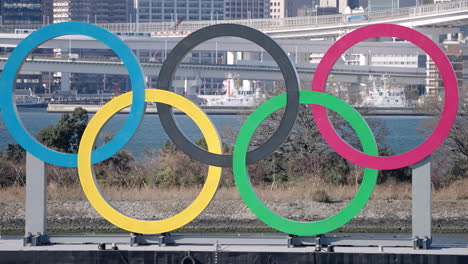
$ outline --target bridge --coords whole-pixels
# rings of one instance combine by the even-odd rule
[[[412,7],[366,12],[364,14],[367,20],[354,21],[350,22],[347,18],[351,15],[344,14],[321,16],[291,17],[286,18],[264,19],[225,20],[207,21],[184,21],[177,26],[177,30],[174,30],[174,22],[140,23],[124,23],[96,24],[112,32],[129,33],[137,33],[133,36],[147,36],[146,32],[152,36],[165,37],[184,36],[197,30],[214,24],[227,23],[242,24],[259,30],[268,34],[274,38],[291,39],[332,38],[340,36],[355,29],[366,25],[384,23],[397,24],[414,28],[445,28],[457,26],[468,24],[468,0],[461,0],[442,3],[422,5]],[[0,33],[13,33],[18,29],[36,29],[45,25],[2,25],[0,28]]]
[[[177,76],[186,78],[195,76],[203,78],[217,78],[221,79],[225,78],[227,72],[240,74],[243,79],[254,80],[283,80],[283,76],[280,73],[279,67],[273,63],[269,62],[265,62],[261,64],[236,64],[232,65],[222,64],[204,64],[184,63],[180,65],[177,72]],[[118,61],[102,60],[103,61],[79,59],[81,60],[73,60],[57,58],[39,58],[35,57],[34,59],[27,59],[23,65],[22,71],[39,72],[67,72],[97,74],[109,74],[124,75],[128,73],[122,62]],[[380,76],[383,75],[389,75],[401,84],[412,85],[425,84],[426,74],[426,70],[421,68],[379,67],[373,66],[335,65],[331,73],[335,76],[335,81],[342,82],[358,83],[371,74]],[[296,64],[297,70],[301,77],[311,80],[318,64]],[[156,63],[142,62],[142,67],[145,75],[150,76],[157,76],[163,63]],[[7,57],[0,57],[0,68],[2,70],[7,60]],[[468,69],[465,69],[464,77],[468,79]]]
[[[201,28],[218,23],[233,23],[246,25],[257,29],[268,34],[274,38],[312,38],[335,37],[342,35],[357,28],[370,24],[385,23],[397,24],[409,27],[447,27],[468,24],[468,0],[464,0],[435,4],[423,5],[412,7],[370,12],[366,13],[368,20],[351,22],[347,20],[348,15],[313,16],[288,18],[236,20],[202,21],[196,21],[184,22],[179,25],[176,32],[173,30],[174,26],[173,22],[155,23],[132,23],[100,24],[99,26],[103,27],[113,32],[150,32],[161,36],[168,35],[186,35]]]

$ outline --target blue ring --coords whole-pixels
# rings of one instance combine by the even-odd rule
[[[146,106],[145,101],[145,84],[143,72],[134,54],[123,41],[109,31],[94,25],[80,22],[65,22],[63,23],[51,24],[32,33],[17,45],[5,65],[0,84],[0,106],[3,118],[6,126],[15,140],[27,151],[39,159],[48,163],[65,167],[77,167],[77,154],[68,154],[55,151],[45,147],[37,141],[26,130],[19,119],[15,105],[13,95],[17,75],[25,59],[35,48],[50,39],[65,35],[82,35],[91,37],[104,43],[118,55],[126,67],[130,77],[133,90],[132,106],[127,120],[119,133],[107,144],[92,152],[92,164],[105,160],[123,148],[137,129],[144,115]]]

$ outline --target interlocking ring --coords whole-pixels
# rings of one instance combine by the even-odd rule
[[[1,82],[5,95],[0,97],[0,106],[7,127],[13,136],[26,150],[42,160],[56,165],[78,167],[80,182],[87,197],[99,214],[118,227],[132,232],[146,234],[169,232],[185,225],[198,216],[209,204],[216,192],[220,180],[222,167],[233,167],[235,181],[242,198],[252,212],[266,224],[280,231],[297,235],[314,235],[332,231],[347,223],[361,211],[370,197],[377,180],[377,169],[392,169],[404,167],[418,162],[435,150],[447,136],[457,114],[458,90],[455,74],[449,61],[441,49],[429,39],[415,30],[395,25],[371,25],[356,30],[345,36],[333,45],[322,60],[314,77],[312,91],[299,91],[299,83],[296,71],[288,57],[278,44],[263,33],[245,26],[229,24],[211,26],[195,32],[182,40],[172,51],[163,65],[158,80],[158,89],[146,90],[142,71],[134,55],[122,41],[109,32],[96,26],[78,22],[67,22],[47,26],[33,33],[17,46],[5,66]],[[407,153],[392,157],[379,157],[374,137],[366,122],[352,107],[335,97],[323,93],[328,73],[338,57],[351,46],[363,40],[381,36],[398,37],[412,42],[428,53],[439,67],[446,89],[444,110],[440,123],[429,139],[417,148]],[[115,51],[126,65],[132,81],[133,91],[115,98],[101,108],[90,121],[82,137],[77,155],[59,153],[46,148],[33,139],[25,130],[18,119],[13,102],[12,92],[18,70],[30,51],[48,39],[67,34],[80,34],[98,39]],[[289,220],[276,215],[265,206],[255,194],[249,180],[246,166],[262,159],[274,152],[288,136],[294,124],[298,111],[299,104],[312,104],[313,114],[322,135],[334,150],[349,161],[365,167],[363,182],[354,199],[339,213],[321,221],[306,223]],[[208,176],[201,192],[192,204],[179,214],[168,219],[149,221],[130,218],[116,209],[103,197],[94,175],[92,165],[109,157],[120,149],[130,140],[144,114],[145,101],[157,102],[162,124],[169,136],[179,148],[192,158],[209,165]],[[244,38],[260,45],[276,60],[286,81],[287,93],[270,99],[251,114],[242,127],[237,138],[232,156],[222,155],[219,136],[208,117],[195,105],[183,97],[170,92],[174,72],[185,55],[197,45],[204,41],[221,36],[232,36]],[[250,140],[258,125],[273,112],[286,106],[285,113],[278,129],[268,141],[256,150],[247,153]],[[172,115],[172,106],[177,107],[191,117],[200,128],[207,142],[208,152],[199,148],[186,138],[177,126]],[[110,143],[93,151],[96,136],[103,125],[116,113],[129,105],[133,107],[123,128]],[[326,116],[325,107],[335,111],[351,124],[362,144],[364,153],[358,151],[349,146],[337,135]]]
[[[263,159],[276,150],[286,139],[294,125],[299,108],[299,81],[296,70],[286,52],[273,40],[262,32],[256,30],[246,26],[234,24],[218,24],[201,29],[184,38],[169,54],[162,67],[159,76],[156,89],[172,91],[172,79],[178,65],[182,61],[186,54],[202,42],[219,37],[237,37],[252,41],[267,51],[277,63],[284,77],[287,93],[287,97],[288,103],[280,125],[270,138],[261,146],[256,149],[249,152],[247,158],[247,163],[251,164]],[[168,135],[174,144],[193,159],[208,164],[223,167],[232,167],[232,155],[216,155],[200,148],[193,143],[187,138],[176,124],[172,111],[172,107],[158,102],[157,107],[161,122],[166,131],[171,131]]]
[[[215,195],[220,179],[222,169],[219,167],[209,166],[207,178],[202,190],[199,195],[192,204],[180,213],[172,217],[162,220],[148,221],[135,219],[125,215],[113,207],[104,197],[98,186],[90,161],[95,139],[100,130],[109,119],[115,114],[131,104],[132,93],[127,93],[115,98],[100,109],[91,120],[86,128],[81,141],[78,154],[78,170],[81,184],[88,199],[98,213],[110,222],[119,227],[128,231],[143,234],[152,234],[168,232],[174,230],[183,226],[191,221],[201,213],[209,204]],[[202,110],[189,100],[177,94],[161,90],[149,89],[146,92],[146,102],[159,102],[171,105],[179,109],[193,119],[195,123],[199,126],[206,140],[209,151],[217,154],[221,154],[221,143],[217,132],[212,123]]]
[[[394,37],[409,41],[423,50],[430,56],[437,66],[440,72],[445,88],[445,100],[444,109],[439,124],[429,138],[415,149],[400,155],[388,157],[384,157],[372,156],[361,152],[348,145],[336,132],[332,126],[328,118],[324,107],[316,105],[312,106],[312,112],[318,128],[323,137],[332,149],[349,161],[366,168],[388,170],[402,168],[416,163],[422,160],[436,150],[448,135],[457,115],[458,101],[458,85],[456,76],[451,63],[445,54],[436,43],[418,31],[403,26],[388,24],[379,24],[363,27],[351,32],[336,42],[327,52],[317,68],[312,85],[311,90],[320,92],[324,92],[327,80],[328,74],[336,61],[347,49],[360,42],[371,38],[380,37]]]
[[[256,195],[250,183],[246,163],[246,153],[251,139],[256,129],[268,116],[286,105],[285,93],[269,100],[259,107],[251,114],[242,127],[237,138],[233,154],[233,168],[236,185],[244,202],[255,215],[266,224],[275,229],[289,234],[300,235],[311,235],[323,234],[334,230],[342,226],[348,222],[360,212],[371,196],[377,179],[378,170],[369,169],[365,168],[363,180],[360,187],[355,197],[345,208],[335,215],[323,220],[315,222],[299,222],[290,220],[277,215],[268,209],[260,200]],[[370,155],[378,155],[377,146],[372,132],[363,118],[354,108],[337,98],[327,94],[309,91],[301,91],[300,96],[300,104],[311,104],[324,106],[336,112],[349,122],[357,134],[365,152]]]
[[[94,38],[104,43],[118,55],[128,70],[133,90],[133,96],[131,109],[127,120],[119,133],[107,144],[94,151],[92,162],[93,164],[104,160],[110,157],[125,146],[137,129],[145,111],[145,81],[143,72],[132,50],[127,47],[125,43],[116,36],[108,31],[97,26],[80,22],[66,22],[48,25],[32,33],[17,45],[10,56],[4,67],[0,83],[1,94],[0,99],[0,104],[1,112],[4,121],[13,138],[27,151],[39,159],[51,164],[67,167],[77,167],[77,155],[61,153],[45,147],[27,132],[19,119],[14,102],[14,98],[13,93],[15,88],[17,75],[24,61],[31,52],[37,47],[48,40],[57,37],[65,35],[82,35]]]

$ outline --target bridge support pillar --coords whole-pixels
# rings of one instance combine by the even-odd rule
[[[71,74],[70,73],[62,72],[61,75],[61,92],[70,92],[71,88],[69,87],[71,86],[70,82],[70,78]]]
[[[422,33],[428,37],[436,43],[441,44],[440,37],[441,35],[447,36],[447,34],[452,34],[460,32],[460,29],[455,27],[448,27],[450,28],[444,27],[417,27],[416,30]]]
[[[229,51],[227,53],[227,61],[226,61],[228,65],[232,65],[237,64],[238,59],[239,60],[243,60],[244,58],[244,54],[243,52]]]

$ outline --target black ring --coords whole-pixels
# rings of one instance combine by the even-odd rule
[[[214,38],[223,37],[237,37],[252,41],[257,44],[270,54],[279,66],[284,78],[287,91],[287,104],[285,112],[278,128],[271,137],[262,145],[256,149],[251,151],[247,155],[247,164],[251,164],[263,159],[275,151],[287,138],[294,125],[299,109],[299,84],[297,72],[290,59],[283,49],[272,39],[262,32],[246,26],[235,24],[219,24],[200,29],[186,37],[176,45],[174,49],[170,52],[162,66],[159,75],[157,83],[157,89],[172,91],[172,82],[176,69],[187,53],[201,43]],[[188,139],[178,127],[173,115],[172,106],[160,103],[156,103],[161,122],[169,137],[182,151],[193,159],[204,163],[210,165],[221,167],[232,167],[232,155],[224,155],[214,154],[198,147]]]

